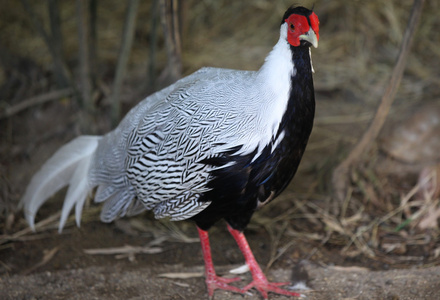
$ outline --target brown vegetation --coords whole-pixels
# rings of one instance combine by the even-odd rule
[[[304,6],[313,6],[321,21],[319,48],[312,51],[317,105],[315,127],[298,174],[290,188],[271,205],[255,215],[249,230],[258,232],[270,241],[265,256],[267,268],[289,259],[307,259],[322,264],[356,265],[378,270],[389,268],[426,268],[440,265],[439,219],[440,215],[440,156],[438,127],[440,122],[440,20],[438,16],[440,5],[437,1],[426,1],[396,97],[379,138],[371,142],[369,149],[348,172],[348,188],[342,201],[337,201],[332,194],[331,173],[358,141],[372,119],[393,70],[413,3],[409,1],[318,1],[301,1]],[[156,16],[153,1],[141,1],[137,10],[131,54],[127,60],[125,76],[116,80],[121,43],[128,33],[123,33],[128,1],[84,1],[98,4],[91,12],[89,53],[93,59],[83,62],[85,42],[79,38],[77,20],[80,13],[75,1],[7,1],[0,12],[0,234],[0,275],[58,269],[54,265],[60,251],[54,245],[40,260],[22,259],[20,263],[14,256],[29,257],[33,246],[53,235],[58,222],[57,205],[51,204],[41,212],[36,235],[29,230],[16,206],[31,175],[56,148],[76,135],[108,132],[111,127],[110,113],[117,80],[123,113],[145,96],[168,83],[170,73],[161,24]],[[191,1],[179,1],[182,39],[182,69],[184,76],[205,65],[241,69],[257,69],[277,39],[280,17],[291,1],[233,1],[224,0]],[[117,247],[123,257],[139,257],[135,253],[163,247],[163,243],[194,242],[187,236],[195,236],[185,223],[155,223],[144,217],[112,225],[124,234],[147,237],[150,245],[139,248],[102,242],[102,248]],[[99,208],[91,204],[82,221],[87,228],[98,226]],[[75,231],[72,218],[67,231]],[[76,245],[81,249],[90,246]]]

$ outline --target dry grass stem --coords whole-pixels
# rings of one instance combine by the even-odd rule
[[[173,279],[184,279],[195,278],[199,278],[204,276],[204,272],[184,272],[180,273],[163,273],[156,276],[166,278]]]
[[[32,272],[42,266],[43,266],[49,262],[55,255],[58,251],[59,249],[58,247],[54,247],[53,249],[47,250],[44,251],[44,255],[41,261],[30,268],[22,272],[22,275],[26,275]]]
[[[101,248],[89,249],[84,249],[84,253],[91,255],[105,255],[126,254],[155,254],[163,252],[163,249],[158,247],[149,247],[151,246],[141,247],[137,246],[125,245],[126,246],[118,247]]]

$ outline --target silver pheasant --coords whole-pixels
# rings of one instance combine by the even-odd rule
[[[101,217],[102,222],[110,222],[116,218],[133,215],[146,210],[152,210],[156,218],[170,217],[172,221],[193,218],[199,227],[204,248],[203,233],[219,218],[226,218],[239,245],[242,241],[238,234],[248,222],[253,211],[261,204],[271,200],[282,191],[293,176],[299,163],[310,133],[313,120],[314,102],[310,45],[317,47],[319,35],[318,19],[312,11],[301,7],[287,9],[282,21],[279,40],[258,71],[244,71],[214,68],[204,68],[143,100],[128,113],[115,130],[103,136],[80,136],[62,147],[49,159],[32,179],[22,199],[26,218],[32,228],[39,208],[49,197],[64,186],[69,186],[63,207],[59,230],[63,228],[71,210],[75,205],[77,225],[79,225],[83,206],[87,196],[96,188],[95,202],[103,202]],[[207,270],[207,280],[210,296],[215,288],[224,288],[239,292],[239,288],[218,286],[210,287],[209,278],[219,281],[219,277],[212,277]],[[236,221],[227,214],[243,214],[243,221]],[[222,207],[222,201],[227,197],[232,198]],[[212,221],[206,221],[218,211],[218,215]],[[282,168],[292,165],[288,172]],[[254,263],[246,258],[248,265]],[[274,288],[268,290],[280,292]]]

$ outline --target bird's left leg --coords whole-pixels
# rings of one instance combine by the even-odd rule
[[[209,298],[212,299],[215,289],[220,289],[227,290],[238,293],[243,293],[242,289],[234,286],[229,285],[229,283],[241,280],[241,278],[225,278],[218,276],[215,271],[212,259],[210,246],[208,232],[197,227],[201,243],[202,249],[205,265],[205,280],[208,290]]]
[[[266,277],[262,271],[255,258],[243,233],[233,228],[228,224],[228,229],[229,231],[236,241],[240,249],[244,256],[246,263],[248,266],[253,278],[252,282],[243,288],[243,291],[246,291],[254,287],[261,293],[265,300],[268,298],[268,292],[272,292],[278,294],[300,297],[301,295],[298,293],[290,291],[280,288],[280,286],[291,284],[289,282],[273,283],[268,281]]]

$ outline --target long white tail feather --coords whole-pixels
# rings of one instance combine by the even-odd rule
[[[78,203],[77,210],[77,220],[86,196],[89,191],[92,187],[88,184],[88,171],[93,154],[97,147],[101,137],[97,136],[80,136],[60,148],[41,168],[34,176],[29,184],[23,197],[21,200],[21,204],[24,208],[26,218],[32,229],[35,230],[35,226],[34,222],[36,213],[42,204],[50,197],[63,187],[67,185],[71,185],[63,208],[60,229],[62,228],[74,203]]]
[[[87,176],[91,160],[91,156],[87,156],[81,160],[71,179],[69,183],[69,187],[67,192],[63,206],[62,211],[59,227],[60,233],[66,222],[73,205],[75,205],[76,222],[79,228],[81,218],[82,208],[87,197],[90,191],[94,187],[90,187]]]

